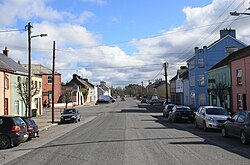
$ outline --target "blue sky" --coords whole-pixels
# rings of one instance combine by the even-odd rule
[[[166,61],[169,63],[168,74],[168,79],[172,79],[180,65],[185,65],[187,59],[193,56],[193,51],[196,46],[201,47],[208,45],[218,39],[219,35],[219,30],[225,28],[235,28],[237,31],[237,38],[249,45],[249,31],[247,26],[249,19],[243,17],[239,19],[233,18],[229,16],[229,12],[236,10],[243,13],[249,5],[249,0],[176,0],[172,1],[166,0],[56,0],[0,0],[0,9],[2,13],[0,16],[0,30],[17,29],[23,29],[29,21],[33,24],[32,34],[47,33],[49,37],[43,38],[36,38],[32,39],[32,50],[33,56],[32,63],[41,64],[47,67],[51,67],[52,42],[55,40],[57,49],[56,68],[58,72],[62,73],[62,81],[65,82],[69,81],[75,73],[90,80],[93,84],[97,84],[101,81],[105,81],[111,86],[124,86],[132,83],[139,84],[143,81],[147,84],[148,80],[154,81],[156,79],[163,78],[162,63]],[[10,50],[10,57],[22,63],[27,63],[27,34],[24,30],[18,32],[4,33],[0,33],[0,45],[3,49],[6,45]]]

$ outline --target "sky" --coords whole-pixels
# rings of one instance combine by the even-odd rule
[[[236,29],[237,36],[236,37],[247,45],[250,43],[250,17],[242,15],[238,17],[230,16],[229,12],[233,11],[244,12],[249,12],[250,0],[176,0],[172,1],[168,0],[70,0],[0,0],[0,48],[8,47],[9,51],[9,57],[26,65],[28,60],[27,37],[26,25],[31,21],[32,27],[32,35],[47,33],[47,37],[41,37],[32,38],[32,64],[40,64],[52,69],[52,57],[53,41],[56,41],[56,71],[62,74],[62,82],[67,82],[71,80],[74,73],[84,78],[88,78],[92,84],[96,85],[105,80],[109,86],[118,87],[123,87],[129,84],[142,84],[147,85],[149,81],[153,82],[158,79],[164,79],[163,72],[163,63],[168,62],[168,81],[174,76],[181,65],[186,65],[186,61],[194,55],[194,47],[202,47],[210,44],[219,39],[219,30],[226,28],[231,28]]]

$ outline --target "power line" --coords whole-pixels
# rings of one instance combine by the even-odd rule
[[[12,32],[25,31],[25,29],[11,29],[9,30],[0,30],[0,33],[7,33]]]

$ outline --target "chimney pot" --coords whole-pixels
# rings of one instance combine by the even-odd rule
[[[3,54],[5,54],[8,58],[8,53],[9,51],[6,46],[4,50],[3,49]]]

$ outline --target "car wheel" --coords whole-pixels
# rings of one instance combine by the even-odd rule
[[[194,121],[193,124],[194,122],[194,127],[196,128],[200,128],[199,127],[195,119]]]
[[[166,117],[165,113],[163,111],[163,117]]]
[[[240,139],[242,144],[247,144],[246,134],[245,131],[242,131],[240,135]]]
[[[223,137],[229,137],[225,127],[222,127],[222,132],[221,132]]]
[[[203,129],[204,131],[208,131],[208,129],[206,125],[206,122],[203,122]]]
[[[11,145],[9,137],[5,136],[0,136],[0,149],[6,149],[10,147]]]
[[[79,120],[75,119],[75,123],[79,122],[77,121]]]
[[[79,117],[78,121],[80,122],[81,119]]]

